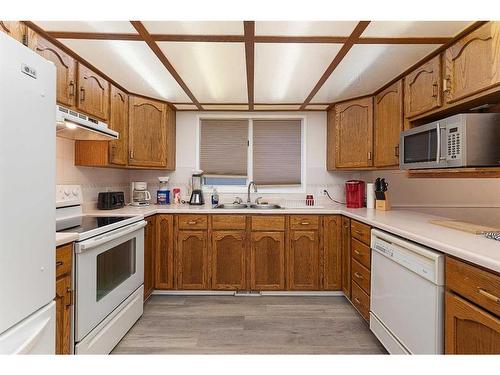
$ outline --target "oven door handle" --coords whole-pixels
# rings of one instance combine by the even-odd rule
[[[77,253],[82,253],[89,250],[106,243],[119,238],[133,232],[145,227],[148,223],[146,221],[142,221],[126,227],[124,230],[114,231],[109,234],[97,237],[81,243],[76,246],[75,251]]]

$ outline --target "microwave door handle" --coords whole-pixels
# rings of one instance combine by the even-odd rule
[[[89,250],[106,243],[143,228],[147,225],[146,221],[142,221],[130,226],[123,230],[119,231],[113,231],[110,235],[100,236],[102,237],[97,237],[88,241],[85,241],[77,245],[75,251],[77,253],[82,253]]]
[[[436,126],[437,134],[437,140],[436,159],[436,163],[439,163],[441,159],[441,131],[439,122],[438,121]]]

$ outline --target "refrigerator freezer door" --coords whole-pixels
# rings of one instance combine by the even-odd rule
[[[0,216],[0,334],[12,327],[52,301],[55,296],[55,112],[56,73],[55,66],[25,46],[0,32]]]
[[[55,303],[54,301],[49,304],[7,331],[0,335],[0,354],[55,354],[55,317],[56,313],[55,308]]]

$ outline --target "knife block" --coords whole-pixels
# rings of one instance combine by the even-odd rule
[[[378,210],[380,210],[387,211],[391,209],[391,206],[388,194],[389,193],[385,192],[385,200],[376,200],[375,208]]]

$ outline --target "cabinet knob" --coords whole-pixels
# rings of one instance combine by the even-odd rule
[[[80,89],[80,100],[82,103],[85,99],[85,90],[82,86]]]
[[[71,97],[75,95],[75,86],[74,81],[70,81],[69,86],[69,96]]]
[[[395,157],[399,157],[399,145],[398,145],[396,146],[395,147],[395,153],[394,155]]]
[[[129,155],[131,160],[132,159],[134,158],[134,154],[133,150],[130,150]]]
[[[191,220],[193,221],[188,221],[189,226],[190,225],[194,225],[197,224],[197,221],[195,220]]]
[[[432,86],[433,88],[432,87],[433,92],[432,97],[436,98],[438,95],[438,83],[436,82],[434,82]]]
[[[361,255],[359,251],[357,250],[353,250],[356,255]]]
[[[367,154],[368,160],[372,160],[372,152],[370,151],[368,151],[368,156]]]
[[[363,279],[364,279],[362,275],[360,273],[356,272],[354,274],[355,277],[362,280]]]
[[[302,222],[299,224],[304,225],[310,225],[310,223],[308,222]]]
[[[478,288],[478,293],[487,298],[495,302],[500,304],[500,297],[498,297],[484,290],[485,289]]]

